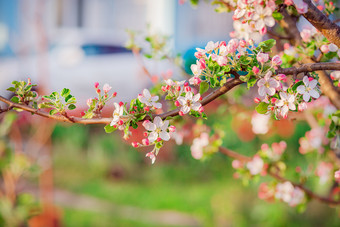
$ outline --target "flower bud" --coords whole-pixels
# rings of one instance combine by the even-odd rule
[[[162,141],[162,139],[158,137],[156,141],[158,142]]]
[[[254,66],[253,65],[252,72],[253,70],[254,74],[258,74],[260,71],[258,67]]]
[[[117,92],[114,92],[112,95],[112,97],[116,97],[117,96]]]
[[[150,110],[150,109],[147,105],[145,108],[144,106],[144,111],[147,112],[151,111]]]
[[[205,107],[201,106],[198,111],[199,113],[203,113],[204,112],[204,108]]]
[[[247,44],[245,40],[240,40],[239,45],[243,48],[247,46]]]
[[[255,104],[256,103],[260,103],[261,101],[261,99],[257,97],[255,98],[254,99]]]
[[[171,132],[175,132],[176,131],[176,127],[172,125],[169,127],[169,131]]]
[[[97,82],[96,83],[95,81],[94,86],[96,89],[99,87],[99,83]]]
[[[149,143],[149,139],[145,138],[147,139],[143,139],[142,141],[143,145],[147,146],[151,143]]]
[[[264,63],[268,61],[269,57],[269,55],[264,53],[258,53],[256,59],[257,57],[257,61],[261,63]]]
[[[179,107],[180,105],[180,103],[177,99],[175,102],[175,106]]]
[[[131,143],[133,147],[137,148],[139,145],[137,142],[133,142]]]
[[[85,112],[83,110],[81,113],[81,116],[84,116],[85,114]]]
[[[119,120],[117,124],[119,125],[123,125],[124,124],[123,120]]]
[[[182,116],[184,116],[184,113],[181,111],[179,111],[179,115]]]
[[[119,102],[119,106],[123,106],[125,104],[123,102]]]
[[[285,74],[278,74],[277,76],[277,80],[285,82],[287,81],[287,78]]]
[[[272,63],[273,65],[277,65],[278,66],[282,64],[282,61],[279,55],[275,55],[272,59]]]

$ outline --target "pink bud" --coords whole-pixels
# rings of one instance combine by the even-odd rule
[[[131,143],[133,147],[137,148],[139,145],[137,142],[133,142]]]
[[[281,81],[286,82],[287,80],[287,78],[285,74],[278,74],[277,77],[278,80]]]
[[[226,42],[225,41],[221,41],[219,45],[219,47],[224,46],[226,46]]]
[[[276,98],[272,98],[271,101],[272,105],[273,104],[278,100]]]
[[[324,53],[328,53],[329,52],[329,48],[328,45],[322,45],[320,48],[320,50]]]
[[[162,139],[158,137],[156,141],[158,142],[162,141]]]
[[[310,81],[314,80],[314,78],[310,77],[308,77],[309,82]]]
[[[198,111],[199,113],[203,113],[204,112],[204,108],[205,107],[201,106]]]
[[[240,43],[239,43],[242,48],[246,47],[247,46],[247,42],[244,40],[240,40]]]
[[[185,88],[186,93],[187,92],[191,91],[191,87],[187,86]]]
[[[265,25],[263,28],[259,30],[259,32],[261,35],[265,35],[267,33],[267,29]]]
[[[96,83],[95,81],[94,86],[96,89],[99,87],[99,83],[97,82]]]
[[[177,99],[175,102],[175,106],[179,107],[180,105],[180,103]]]
[[[231,38],[235,38],[236,36],[236,31],[233,31],[229,33],[229,35]]]
[[[172,125],[169,127],[169,131],[171,132],[175,132],[176,131],[176,127]]]
[[[177,87],[176,90],[179,91],[181,90],[181,87]]]
[[[161,89],[164,93],[165,92],[167,91],[166,86],[162,86]]]
[[[198,59],[199,59],[204,55],[200,52],[195,52],[194,56]]]
[[[279,55],[275,55],[272,59],[272,63],[273,65],[277,65],[278,66],[282,64],[282,61]]]
[[[119,120],[118,123],[118,125],[123,125],[124,124],[123,120]]]
[[[181,111],[179,111],[179,115],[182,116],[184,116],[184,113]]]
[[[149,143],[149,139],[145,138],[147,139],[143,139],[142,141],[143,145],[147,146],[151,143]]]
[[[188,86],[189,84],[190,83],[186,82],[185,81],[184,86]]]
[[[112,97],[116,97],[117,96],[117,92],[114,92],[112,95]]]
[[[145,131],[143,134],[144,137],[147,137],[148,135],[147,131],[146,133]],[[144,124],[143,123],[143,125],[144,125]]]
[[[255,98],[254,99],[255,104],[256,103],[260,103],[261,101],[261,99],[257,97]]]
[[[150,108],[147,106],[148,107],[144,107],[144,111],[148,112],[149,110],[150,112]]]
[[[206,63],[204,59],[202,58],[201,58],[198,63],[199,68],[203,70],[206,68]]]
[[[252,72],[253,70],[254,74],[258,74],[260,71],[258,67],[254,66],[253,65]]]
[[[119,106],[123,106],[125,104],[123,102],[119,102]]]
[[[96,89],[98,90],[96,91],[98,94],[102,92],[101,91],[100,89]]]
[[[85,112],[83,110],[81,113],[81,116],[84,116],[85,114]]]

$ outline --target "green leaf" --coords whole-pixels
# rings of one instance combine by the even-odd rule
[[[110,125],[106,125],[104,128],[105,132],[107,133],[111,133],[117,129],[117,128]]]
[[[17,96],[13,96],[11,99],[11,101],[15,103],[19,103],[19,98]]]
[[[61,93],[61,96],[65,98],[70,94],[70,89],[64,88]]]
[[[273,11],[272,16],[274,19],[279,21],[283,19],[284,18],[283,15],[279,12],[274,12]]]
[[[207,115],[205,113],[201,113],[203,119],[207,120]]]
[[[58,114],[58,110],[54,109],[53,109],[51,110],[50,110],[49,114],[52,115],[56,114],[57,112]]]
[[[67,97],[63,96],[65,98],[65,102],[69,102],[69,101],[73,96],[69,94],[70,95],[65,96]]]
[[[264,102],[260,102],[262,103],[258,103],[260,104],[255,108],[258,113],[263,114],[267,113],[269,104]]]
[[[300,81],[296,83],[295,83],[292,88],[293,91],[296,92],[298,86],[305,84],[302,82],[304,81]]]
[[[145,57],[151,59],[152,57],[152,55],[150,54],[144,54]]]
[[[7,91],[16,92],[16,89],[14,87],[11,87],[7,88]]]
[[[259,49],[263,52],[269,52],[274,45],[276,44],[276,41],[274,39],[270,39],[259,43],[258,48],[261,48]]]
[[[247,87],[248,89],[254,86],[257,81],[257,78],[255,77],[250,78],[247,82]]]
[[[73,104],[72,104],[68,106],[68,109],[71,110],[76,109],[76,106]]]
[[[200,85],[200,91],[199,89],[200,94],[202,94],[206,92],[209,88],[209,84],[206,82],[201,82]]]
[[[248,76],[240,76],[239,79],[244,82],[247,82],[249,80]]]

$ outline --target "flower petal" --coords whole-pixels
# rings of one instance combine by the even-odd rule
[[[319,91],[318,93],[316,90],[311,90],[309,93],[312,97],[316,99],[320,97]]]
[[[167,132],[163,131],[159,133],[159,137],[165,141],[168,141],[170,138],[170,134]]]
[[[148,138],[150,142],[154,142],[156,139],[157,141],[158,135],[156,132],[151,132],[148,137]]]

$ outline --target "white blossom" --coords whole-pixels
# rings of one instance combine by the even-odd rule
[[[115,111],[114,109],[113,115],[113,119],[110,124],[110,126],[113,126],[117,124],[118,122],[119,120],[120,122],[121,116],[122,116],[124,111],[124,106],[122,105],[121,107],[118,103],[114,103]]]
[[[144,128],[150,132],[148,136],[149,141],[152,142],[156,141],[159,137],[160,138],[165,141],[167,141],[170,139],[170,135],[168,131],[169,124],[169,120],[165,120],[163,123],[162,119],[158,116],[157,115],[154,119],[153,123],[150,121],[145,121],[143,124]]]
[[[316,99],[320,97],[320,95],[316,87],[318,81],[314,79],[314,80],[309,81],[309,79],[306,75],[303,79],[303,81],[304,85],[301,85],[297,87],[297,91],[298,93],[303,95],[303,99],[306,103],[307,102],[311,99],[309,98],[312,97]]]
[[[202,106],[201,103],[198,102],[200,98],[200,94],[193,95],[193,92],[190,91],[186,93],[185,97],[181,96],[177,99],[181,106],[181,108],[180,110],[184,113],[182,114],[187,114],[191,109],[197,111],[199,111],[199,108]]]
[[[157,103],[155,102],[159,100],[159,97],[157,96],[151,96],[151,95],[148,89],[144,89],[143,92],[143,94],[138,95],[138,97],[139,101],[147,105],[148,106],[152,106],[158,109],[162,108],[162,104],[161,103]]]

